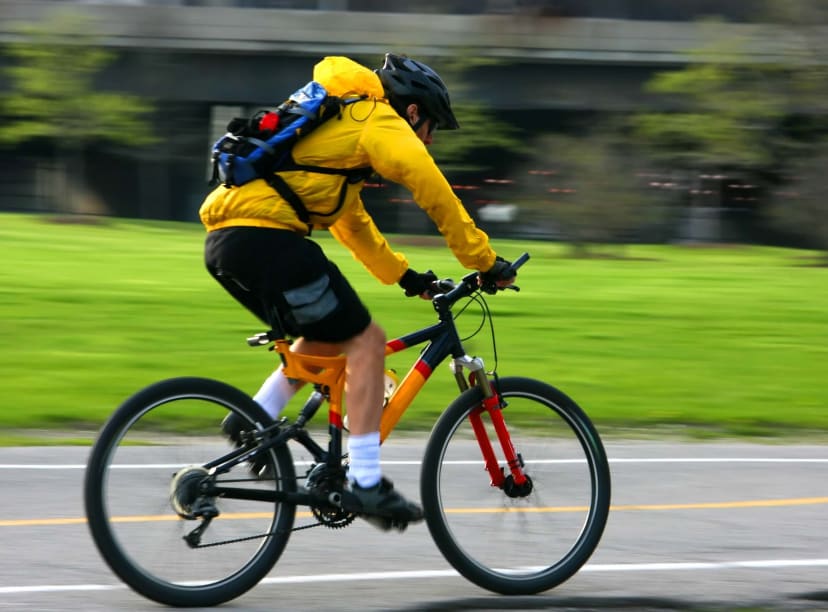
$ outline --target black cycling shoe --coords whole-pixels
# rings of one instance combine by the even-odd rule
[[[238,448],[243,447],[242,436],[242,432],[251,428],[252,426],[243,420],[241,416],[234,412],[230,412],[223,420],[221,424],[222,433]],[[259,479],[273,479],[273,472],[271,466],[264,455],[258,456],[248,462],[248,467],[250,474]]]
[[[383,477],[378,484],[372,487],[364,488],[353,482],[350,488],[352,494],[351,498],[355,506],[354,511],[373,524],[383,529],[389,529],[393,527],[403,529],[410,523],[421,521],[424,517],[422,508],[416,504],[407,500],[400,494],[394,490],[392,482]]]

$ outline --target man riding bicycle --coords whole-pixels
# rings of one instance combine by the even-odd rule
[[[393,251],[366,211],[359,195],[364,182],[338,174],[302,169],[277,172],[306,207],[311,220],[303,223],[294,207],[265,180],[255,180],[240,186],[219,186],[208,195],[199,212],[207,231],[205,262],[209,273],[238,301],[270,327],[297,339],[290,349],[298,353],[348,357],[346,370],[350,488],[365,514],[386,517],[405,523],[422,520],[422,509],[399,494],[381,473],[379,426],[383,402],[383,380],[386,337],[348,281],[310,237],[310,229],[328,229],[382,284],[400,284],[406,295],[427,298],[434,274],[414,272],[403,254]],[[345,169],[372,168],[376,173],[409,189],[418,205],[431,217],[461,265],[480,271],[483,278],[503,286],[512,282],[510,263],[496,256],[485,233],[478,229],[427,151],[435,129],[459,129],[444,82],[430,67],[409,58],[387,53],[383,67],[374,71],[343,57],[327,57],[315,66],[313,77],[333,96],[361,98],[344,107],[341,116],[323,124],[296,144],[291,154],[298,165]],[[279,368],[264,383],[254,398],[275,419],[298,388]],[[241,424],[230,419],[223,424],[224,432],[238,444]]]

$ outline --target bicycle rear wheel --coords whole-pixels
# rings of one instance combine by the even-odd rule
[[[555,587],[577,572],[597,547],[607,520],[610,501],[610,474],[606,455],[596,430],[581,409],[563,393],[542,382],[524,378],[500,378],[499,391],[505,403],[503,415],[508,424],[512,443],[531,481],[531,489],[511,498],[503,489],[492,486],[468,415],[481,406],[482,394],[478,387],[462,393],[447,409],[435,425],[425,451],[421,474],[421,495],[428,527],[438,548],[460,574],[485,589],[504,594],[533,594]],[[492,446],[500,458],[500,466],[509,474],[500,445],[486,411],[482,413]]]
[[[203,532],[199,548],[191,548],[183,538],[201,524],[200,519],[182,519],[180,497],[177,510],[173,507],[174,489],[179,490],[183,472],[194,476],[196,485],[207,473],[201,466],[233,450],[220,431],[223,418],[232,411],[253,429],[273,422],[253,400],[239,390],[218,381],[196,378],[176,378],[151,385],[127,400],[104,425],[91,453],[85,477],[85,502],[90,532],[106,563],[126,584],[147,598],[172,606],[211,606],[233,599],[257,584],[273,566],[286,546],[295,515],[295,505],[221,498],[208,500],[220,513]],[[217,483],[266,491],[296,491],[296,478],[289,450],[283,445],[264,454],[272,478],[262,479],[253,478],[244,462],[216,477]],[[180,476],[175,487],[171,486],[176,474]]]

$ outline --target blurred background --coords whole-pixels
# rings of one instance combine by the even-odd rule
[[[828,252],[828,219],[824,175],[828,165],[828,4],[822,0],[327,0],[0,0],[0,210],[197,222],[197,210],[209,187],[209,149],[231,118],[277,104],[310,79],[314,63],[326,55],[345,55],[376,68],[387,51],[408,54],[433,66],[449,85],[462,131],[437,135],[432,153],[479,224],[495,237],[560,240],[581,251],[596,243],[656,242],[746,243],[806,247]],[[362,193],[382,231],[428,234],[434,227],[400,187],[376,179]]]

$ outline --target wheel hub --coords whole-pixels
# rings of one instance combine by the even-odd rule
[[[206,500],[201,493],[201,483],[210,474],[204,467],[195,465],[184,467],[173,476],[170,488],[170,500],[172,507],[177,514],[184,519],[193,520],[202,515]]]
[[[514,498],[527,497],[533,491],[533,484],[531,478],[526,474],[524,483],[518,485],[515,481],[513,475],[509,474],[505,479],[503,485],[503,492],[509,497]]]

